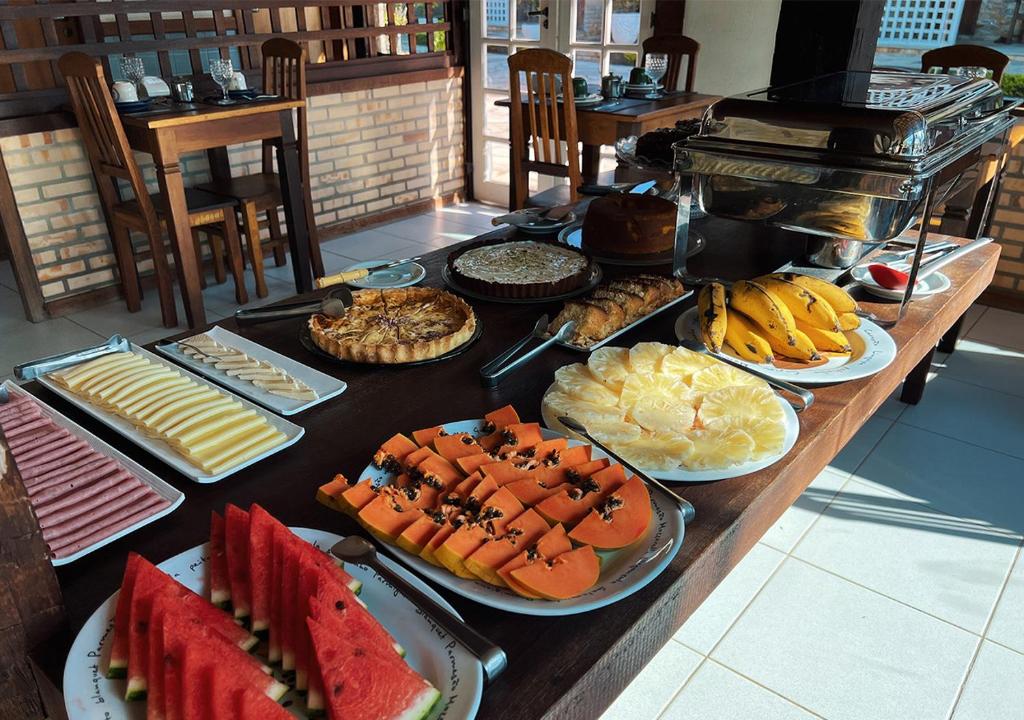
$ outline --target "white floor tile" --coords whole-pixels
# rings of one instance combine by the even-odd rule
[[[899,422],[1014,456],[1024,458],[1024,445],[1020,442],[1024,429],[1024,405],[1019,398],[940,376],[929,383],[923,399],[918,405],[906,408]]]
[[[792,703],[711,660],[704,662],[661,717],[665,720],[732,720],[745,719],[770,720],[805,720],[816,717]]]
[[[761,538],[762,543],[786,553],[790,552],[800,538],[815,521],[847,480],[847,475],[827,468],[815,478],[804,492],[795,502]]]
[[[175,285],[175,298],[180,330],[172,328],[163,328],[158,295],[155,289],[147,290],[142,302],[142,309],[134,314],[128,311],[123,299],[118,299],[93,307],[78,311],[69,316],[72,320],[104,337],[117,333],[130,337],[139,333],[161,329],[167,334],[183,330],[185,321],[184,306]]]
[[[827,467],[838,473],[848,475],[856,470],[882,437],[892,425],[892,421],[876,415],[868,419]]]
[[[960,338],[965,337],[984,314],[989,307],[976,303],[968,309],[960,333]]]
[[[1024,720],[1024,655],[1011,651],[989,642],[982,642],[977,659],[968,677],[961,697],[952,716],[952,720]]]
[[[689,618],[674,636],[676,640],[705,655],[710,652],[784,558],[785,554],[759,543],[746,555]]]
[[[1024,351],[1024,314],[989,307],[980,318],[966,334],[967,339],[1017,350]]]
[[[897,422],[853,476],[857,479],[891,493],[923,502],[936,510],[959,517],[969,518],[994,529],[1019,534],[1024,533],[1024,518],[1020,510],[1024,505],[1024,462],[1001,453],[990,451]]]
[[[1012,648],[1019,652],[1024,653],[1024,554],[1019,554],[1017,561],[995,610],[991,623],[986,633],[987,638]]]
[[[831,720],[861,720],[868,718],[930,719],[947,717],[977,641],[976,636],[789,557],[711,655],[715,660],[796,703]]]
[[[346,265],[356,261],[384,258],[400,258],[416,254],[418,246],[417,241],[425,241],[428,237],[416,238],[406,238],[376,229],[372,229],[340,237],[322,244],[326,263],[328,254],[340,255],[347,259]]]
[[[956,352],[949,357],[940,373],[943,377],[991,389],[1002,393],[1024,397],[1024,352],[964,339],[959,342]]]
[[[23,325],[4,333],[0,347],[0,372],[10,373],[14,365],[55,354],[69,351],[90,345],[94,345],[105,338],[65,318],[57,318],[39,323],[31,323],[26,321]]]
[[[444,219],[427,216],[418,216],[395,222],[379,227],[383,231],[404,238],[409,241],[419,243],[431,243],[444,240],[444,244],[464,241],[486,232],[487,228],[477,228]]]
[[[851,479],[837,495],[832,503],[794,549],[792,555],[845,578],[980,635],[984,629],[1016,553],[1019,537],[976,521],[939,513],[923,502],[897,497],[866,484]]]
[[[0,286],[0,334],[9,331],[29,322],[25,316],[23,306],[18,292],[4,286]]]
[[[673,641],[669,641],[620,695],[601,717],[601,720],[655,720],[701,662],[702,656]]]
[[[897,420],[907,406],[899,399],[902,388],[902,383],[888,397],[876,411],[874,416],[887,420],[893,421]]]

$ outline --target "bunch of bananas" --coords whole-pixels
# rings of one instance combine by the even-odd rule
[[[711,283],[702,289],[698,298],[699,324],[702,340],[711,351],[720,352],[725,343],[743,359],[758,363],[770,363],[777,356],[800,362],[810,362],[820,359],[820,353],[849,354],[852,349],[844,333],[860,326],[856,301],[842,288],[818,278],[790,273],[777,273],[735,283],[728,294],[723,284]]]

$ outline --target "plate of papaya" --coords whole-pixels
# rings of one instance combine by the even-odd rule
[[[397,558],[420,574],[462,596],[494,608],[527,615],[556,616],[581,613],[609,605],[641,589],[664,570],[683,544],[684,520],[678,505],[650,492],[641,479],[631,475],[599,449],[521,419],[511,405],[475,418],[393,435],[382,444],[362,473],[351,480],[340,474],[317,491],[319,502],[353,517]]]

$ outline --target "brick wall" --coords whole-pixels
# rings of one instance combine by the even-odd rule
[[[991,287],[1002,292],[1015,292],[1024,293],[1024,143],[1017,145],[1007,164],[999,195],[996,199],[992,219],[991,234],[1001,246],[1001,253],[996,272]]]
[[[368,90],[317,96],[310,99],[308,117],[312,203],[318,226],[329,231],[331,225],[464,190],[463,150],[462,79],[453,78]],[[0,149],[9,173],[44,297],[49,300],[117,283],[116,265],[90,167],[77,128],[0,138]],[[262,155],[259,142],[230,148],[232,174],[260,172]],[[184,156],[181,166],[188,186],[210,179],[205,153]],[[149,155],[136,155],[151,191],[157,190],[153,164]],[[145,238],[135,234],[136,246],[144,246]],[[148,260],[139,264],[143,272],[150,269]]]

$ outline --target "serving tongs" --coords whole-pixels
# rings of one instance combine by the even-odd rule
[[[541,316],[530,333],[480,368],[481,381],[484,387],[495,387],[510,373],[529,362],[555,343],[566,341],[572,334],[575,329],[575,321],[570,321],[566,323],[555,333],[548,336],[547,329],[549,322],[548,314]],[[544,340],[536,347],[517,358],[516,357],[529,343],[536,339]]]
[[[504,651],[451,613],[379,559],[374,544],[360,536],[348,536],[334,545],[329,552],[343,561],[368,567],[378,574],[399,593],[404,596],[424,614],[480,660],[486,682],[491,683],[507,666],[507,657]]]
[[[491,224],[495,226],[506,224],[516,227],[527,227],[540,229],[549,225],[554,227],[562,223],[571,215],[576,202],[549,208],[526,208],[491,218]]]
[[[54,355],[15,366],[14,371],[15,376],[23,380],[34,379],[63,368],[71,366],[106,355],[130,350],[131,344],[129,340],[119,334],[114,334],[104,343],[77,350]]]
[[[273,305],[258,308],[237,310],[234,314],[235,320],[241,325],[247,325],[280,320],[300,316],[307,316],[316,313],[321,313],[330,317],[342,317],[353,302],[352,293],[346,288],[340,287],[333,290],[321,300],[310,302],[289,303]]]

